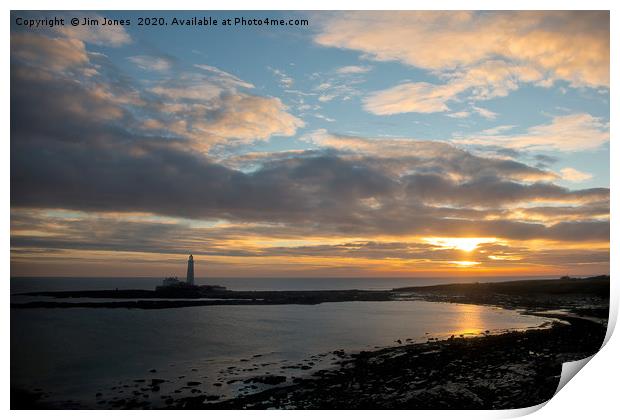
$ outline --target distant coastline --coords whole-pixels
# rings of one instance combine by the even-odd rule
[[[453,283],[498,282],[525,280],[557,279],[561,276],[495,276],[421,277],[201,277],[196,278],[196,284],[219,284],[235,291],[277,291],[348,290],[352,289],[369,290],[390,290],[395,288],[425,286]],[[10,283],[11,293],[52,291],[122,289],[153,289],[162,283],[162,277],[103,277],[13,276]]]
[[[154,290],[87,290],[30,292],[18,294],[22,296],[64,299],[63,301],[49,300],[10,304],[13,309],[40,308],[114,308],[159,309],[199,306],[230,305],[251,305],[318,304],[328,302],[410,300],[420,299],[434,301],[445,301],[463,303],[490,304],[510,308],[559,309],[547,307],[550,297],[561,303],[568,299],[568,303],[559,306],[570,309],[570,301],[576,295],[592,295],[602,299],[609,291],[609,276],[599,276],[580,279],[526,280],[491,283],[455,283],[433,286],[421,286],[398,288],[386,291],[362,290],[270,291],[239,291],[212,289],[207,286],[187,288],[159,287]],[[81,298],[97,299],[101,301],[70,301]]]

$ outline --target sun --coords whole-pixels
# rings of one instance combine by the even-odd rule
[[[466,252],[470,252],[476,249],[480,244],[487,243],[493,243],[498,240],[495,238],[450,238],[433,237],[429,238],[424,238],[424,241],[428,243],[444,249],[456,249],[461,250]]]

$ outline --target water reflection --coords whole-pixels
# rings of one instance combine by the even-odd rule
[[[484,331],[483,327],[485,324],[483,321],[483,307],[475,305],[459,305],[459,313],[456,324],[456,329],[451,333],[457,336],[478,334]]]
[[[288,381],[329,367],[339,361],[332,352],[342,348],[348,353],[405,343],[426,341],[430,337],[439,338],[506,329],[517,329],[538,326],[544,319],[485,306],[414,301],[386,301],[382,302],[341,302],[316,305],[250,305],[177,308],[162,310],[73,309],[11,309],[11,385],[19,389],[32,390],[39,388],[52,393],[50,399],[82,401],[88,406],[97,405],[96,394],[120,391],[118,383],[135,385],[137,380],[166,379],[166,385],[189,395],[190,391],[185,387],[189,381],[200,382],[203,394],[234,395],[244,380],[254,376],[273,374],[286,376]],[[289,369],[298,364],[306,365],[305,369]]]

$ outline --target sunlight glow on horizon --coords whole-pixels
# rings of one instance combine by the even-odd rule
[[[495,243],[498,241],[497,238],[451,238],[432,237],[428,238],[423,238],[424,241],[432,245],[447,249],[458,249],[466,252],[470,252],[476,249],[481,244]]]
[[[482,263],[474,261],[473,261],[451,261],[451,264],[454,264],[460,267],[473,267],[478,265]]]

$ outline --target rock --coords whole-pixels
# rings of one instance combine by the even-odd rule
[[[263,376],[260,376],[248,379],[243,382],[246,383],[261,383],[269,385],[276,385],[282,383],[286,381],[286,376],[274,375],[267,375]]]

